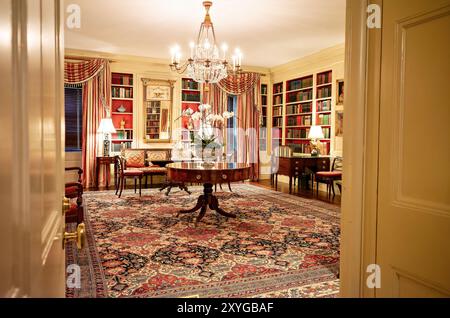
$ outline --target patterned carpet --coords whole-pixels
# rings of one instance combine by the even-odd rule
[[[141,199],[130,190],[126,191],[120,200],[113,192],[89,192],[84,194],[86,210],[87,246],[79,253],[73,244],[69,244],[66,251],[67,264],[77,264],[81,265],[82,283],[81,289],[67,289],[67,297],[281,297],[338,297],[339,281],[336,276],[339,264],[339,207],[318,201],[305,199],[246,184],[233,184],[233,192],[217,192],[221,208],[238,215],[236,219],[227,219],[209,210],[196,229],[193,225],[194,215],[183,215],[177,218],[177,210],[195,205],[198,196],[202,191],[202,187],[189,187],[194,192],[190,196],[184,192],[174,192],[168,197],[156,189],[144,190]]]

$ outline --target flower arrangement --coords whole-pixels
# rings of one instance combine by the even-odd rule
[[[234,117],[234,113],[226,111],[221,114],[215,114],[211,112],[212,107],[208,104],[200,104],[196,113],[190,108],[183,111],[182,116],[190,118],[189,119],[188,129],[193,130],[195,125],[200,127],[197,133],[191,133],[191,142],[197,146],[201,146],[202,156],[205,149],[208,148],[212,149],[212,154],[213,156],[216,149],[224,146],[216,142],[217,138],[215,134],[217,129],[222,130],[224,127],[227,120]]]

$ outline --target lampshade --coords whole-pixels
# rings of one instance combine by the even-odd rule
[[[116,131],[115,129],[111,118],[103,118],[100,123],[100,125],[97,131],[98,133],[102,133],[106,134],[111,133],[116,133]]]
[[[324,137],[323,131],[321,127],[319,126],[312,126],[310,129],[308,137],[310,139],[323,139]]]

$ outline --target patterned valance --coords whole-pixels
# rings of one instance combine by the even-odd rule
[[[229,75],[224,79],[219,82],[218,85],[222,90],[229,94],[236,95],[240,95],[249,91],[253,89],[260,79],[260,73],[247,72],[234,75]]]
[[[75,61],[65,60],[64,65],[64,82],[67,84],[74,84],[83,83],[90,80],[98,74],[104,67],[107,61],[103,59],[89,59],[91,60]]]

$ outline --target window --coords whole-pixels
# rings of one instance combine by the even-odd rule
[[[236,115],[229,120],[228,119],[227,134],[227,150],[226,150],[228,155],[233,155],[233,157],[236,161],[237,155],[237,126],[238,128],[237,121],[237,96],[233,95],[228,95],[227,104],[227,111],[232,112]]]
[[[64,92],[65,90],[65,152],[77,152],[81,151],[82,147],[82,88],[69,87],[65,87]]]

